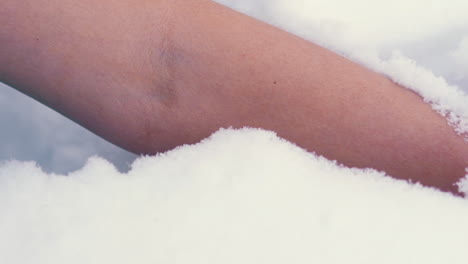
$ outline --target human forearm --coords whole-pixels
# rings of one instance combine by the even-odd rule
[[[155,153],[183,144],[196,142],[221,127],[237,127],[248,126],[269,129],[307,149],[350,166],[375,168],[383,170],[396,177],[418,181],[447,190],[454,191],[453,183],[464,174],[464,167],[468,165],[468,149],[462,138],[455,134],[443,118],[436,113],[416,95],[382,76],[309,42],[209,1],[198,0],[148,2],[144,5],[125,7],[122,1],[109,1],[100,8],[80,2],[80,9],[70,7],[70,15],[73,19],[56,22],[50,13],[39,17],[46,22],[50,19],[55,22],[36,29],[40,36],[33,38],[35,30],[21,34],[27,39],[26,46],[15,46],[6,36],[17,33],[5,33],[1,40],[8,44],[1,54],[12,67],[2,68],[1,77],[17,88],[38,99],[112,142],[136,153]],[[93,8],[81,13],[82,5]],[[36,51],[35,40],[39,43],[40,50]],[[96,1],[84,0],[89,4]],[[43,46],[44,37],[48,44]],[[110,6],[115,10],[109,13]]]
[[[168,142],[174,146],[181,143],[194,143],[220,127],[241,126],[259,127],[275,131],[281,136],[307,149],[349,166],[374,168],[385,171],[395,177],[417,181],[446,190],[455,191],[454,183],[465,174],[465,169],[468,165],[468,146],[461,136],[457,135],[442,116],[438,114],[416,94],[394,83],[387,78],[309,42],[215,4],[206,5],[202,16],[190,16],[175,24],[177,37],[173,46],[178,47],[178,63],[174,64],[173,100],[178,118],[174,119],[174,133]],[[157,136],[149,137],[157,140]]]
[[[141,101],[146,100],[146,88],[155,85],[159,79],[150,65],[155,59],[149,58],[150,50],[157,47],[162,41],[169,9],[168,1],[141,0],[117,1],[110,0],[98,1],[86,0],[82,1],[7,0],[0,2],[0,80],[35,98],[111,141],[129,148],[122,139],[134,137],[142,124],[136,123],[142,118],[136,118],[128,112],[142,112],[138,107],[149,107]],[[122,123],[129,124],[127,129],[120,129]]]

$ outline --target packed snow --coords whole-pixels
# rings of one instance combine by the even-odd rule
[[[172,151],[152,157],[140,157],[126,170],[134,157],[106,144],[76,128],[46,109],[22,100],[28,100],[4,87],[0,87],[0,158],[5,160],[0,165],[0,263],[18,264],[99,263],[317,263],[327,264],[340,263],[468,263],[468,201],[437,190],[395,179],[375,170],[347,168],[302,149],[278,137],[272,132],[255,129],[221,130],[199,144],[182,146]],[[460,134],[467,135],[468,129],[468,38],[468,2],[464,0],[403,1],[339,0],[217,0],[225,4],[315,42],[390,77],[395,81],[421,94]],[[113,164],[100,157],[91,157],[83,168],[75,170],[89,156],[94,153],[112,160]],[[460,190],[468,195],[468,178],[458,182]],[[10,158],[34,160],[38,162],[9,161]]]

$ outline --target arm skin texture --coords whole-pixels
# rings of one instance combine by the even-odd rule
[[[257,127],[275,131],[281,136],[311,151],[352,167],[370,167],[382,170],[397,178],[408,179],[456,193],[454,183],[464,176],[468,161],[468,145],[447,124],[446,120],[435,112],[414,93],[397,85],[386,78],[314,44],[210,1],[204,0],[2,0],[0,7],[0,80],[49,106],[113,143],[135,153],[152,154],[170,149],[182,144],[197,142],[222,127]]]

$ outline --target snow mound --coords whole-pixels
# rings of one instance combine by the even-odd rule
[[[99,158],[90,159],[84,168],[67,176],[43,173],[34,163],[9,162],[0,167],[0,263],[32,263],[36,264],[83,263],[276,263],[467,263],[466,245],[468,240],[468,201],[431,189],[396,180],[374,170],[349,169],[305,151],[277,137],[274,133],[255,129],[219,131],[200,144],[181,147],[173,151],[154,157],[143,157],[137,160],[128,174],[121,174],[108,162]]]

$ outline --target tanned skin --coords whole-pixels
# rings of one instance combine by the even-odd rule
[[[468,165],[468,147],[463,138],[455,133],[444,118],[432,110],[419,96],[376,73],[312,43],[208,0],[1,0],[0,5],[0,80],[54,109],[111,142],[137,154],[152,154],[168,150],[182,144],[195,143],[222,127],[256,127],[270,130],[306,149],[352,167],[369,167],[384,171],[397,178],[410,180],[456,193],[455,183],[463,176]]]

